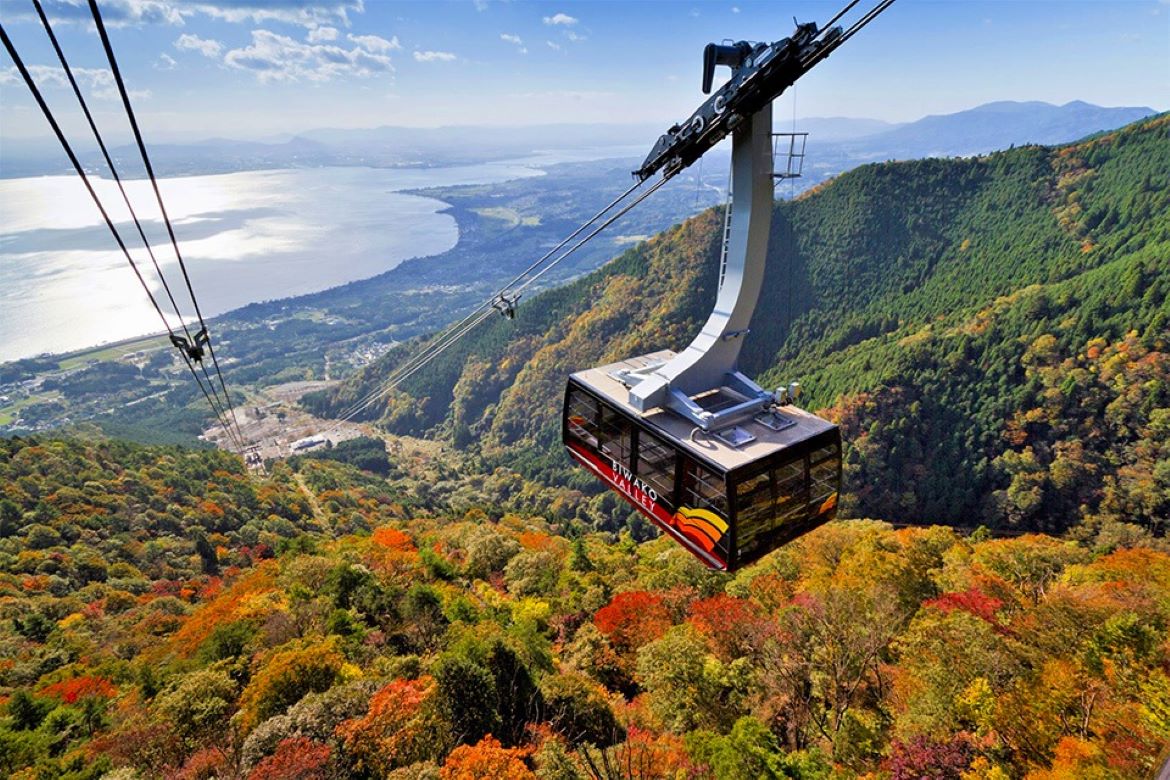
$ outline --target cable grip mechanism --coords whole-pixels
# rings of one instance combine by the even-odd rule
[[[170,334],[170,339],[173,345],[184,353],[188,359],[194,362],[201,363],[205,355],[205,347],[209,345],[209,335],[205,326],[195,335],[191,341],[184,337],[174,333]]]

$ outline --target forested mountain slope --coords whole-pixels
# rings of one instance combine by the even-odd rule
[[[1163,115],[1065,147],[1023,147],[979,158],[927,160],[860,167],[793,202],[776,203],[764,292],[743,354],[744,369],[767,385],[799,379],[807,392],[804,403],[839,418],[850,443],[845,510],[852,515],[913,521],[1056,530],[1083,519],[1122,518],[1156,527],[1170,514],[1170,370],[1170,116]],[[393,431],[445,431],[461,446],[474,445],[491,461],[583,486],[589,482],[568,469],[557,442],[557,410],[567,372],[663,347],[682,348],[702,324],[714,297],[721,211],[712,209],[628,251],[599,271],[524,304],[515,322],[496,321],[431,364],[385,405],[373,410]],[[333,412],[371,389],[410,352],[401,348],[331,396],[306,400],[317,411]]]
[[[583,534],[562,507],[573,495],[526,484],[511,472],[458,475],[449,453],[428,461],[396,448],[390,481],[336,462],[307,458],[274,466],[272,477],[249,476],[235,455],[113,443],[0,438],[0,775],[16,779],[331,780],[335,778],[507,778],[511,780],[837,778],[1135,778],[1150,777],[1170,739],[1170,556],[1164,544],[1130,525],[1074,541],[1036,535],[996,540],[939,527],[896,530],[867,521],[831,523],[733,576],[711,572],[667,538],[636,546],[628,535]]]

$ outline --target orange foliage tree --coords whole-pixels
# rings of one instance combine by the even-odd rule
[[[371,536],[372,541],[376,545],[390,550],[402,552],[416,552],[417,550],[410,536],[404,532],[389,526],[382,526],[374,530]]]
[[[262,564],[238,579],[229,587],[221,591],[211,600],[184,621],[169,641],[170,647],[185,657],[193,654],[205,640],[209,638],[217,627],[243,618],[257,601],[260,595],[274,590],[277,567],[274,562]]]
[[[487,777],[496,780],[535,780],[536,776],[524,762],[530,751],[520,748],[504,748],[499,741],[488,735],[473,746],[463,745],[453,750],[440,770],[440,780],[482,780]]]
[[[308,693],[328,690],[340,677],[344,658],[335,646],[335,642],[327,640],[314,644],[292,643],[288,649],[280,650],[271,655],[252,678],[241,697],[241,725],[247,732],[268,718],[281,713]]]
[[[436,684],[429,675],[415,680],[396,679],[382,688],[371,699],[365,717],[344,721],[337,729],[337,734],[358,770],[382,776],[396,768],[439,755],[445,742],[443,725],[436,714],[435,705]]]

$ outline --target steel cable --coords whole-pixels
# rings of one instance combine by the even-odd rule
[[[203,317],[170,219],[163,200],[160,189],[119,68],[96,0],[88,0],[93,19],[104,49],[149,179],[151,184],[194,309],[201,328],[205,333],[209,333]],[[237,439],[243,440],[238,421],[213,345],[209,337],[206,343],[231,419],[235,426]],[[206,376],[207,370],[202,361],[198,361]]]
[[[370,406],[379,397],[399,386],[445,351],[484,320],[490,316],[492,312],[489,308],[453,335],[440,347],[431,351],[423,359],[414,361],[413,365],[397,371],[374,391],[364,396],[357,406],[342,416],[337,423],[343,423]],[[557,265],[572,255],[619,218],[634,208],[664,185],[669,179],[662,178],[631,202],[611,216],[580,241],[515,289],[517,294],[528,288]],[[573,235],[579,235],[582,229],[578,229]]]
[[[361,409],[368,408],[371,399],[386,393],[386,387],[405,371],[409,371],[421,361],[429,362],[431,353],[445,351],[448,340],[461,338],[468,330],[483,321],[482,313],[491,314],[492,305],[510,290],[511,286],[524,278],[621,202],[641,186],[643,182],[638,181],[577,228],[547,252],[518,274],[503,287],[498,289],[456,324],[447,327],[438,337],[395,370],[385,383],[353,403],[341,416],[342,421],[348,420]]]
[[[102,217],[106,225],[131,268],[168,334],[174,333],[158,302],[142,274],[96,191],[85,173],[84,169],[48,105],[2,24],[0,22],[0,39],[50,126]],[[217,418],[226,431],[229,429],[223,412],[212,400],[198,375],[188,361],[188,366]]]

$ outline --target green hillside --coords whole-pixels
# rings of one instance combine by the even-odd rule
[[[849,443],[845,511],[854,516],[1057,531],[1081,520],[1126,519],[1156,528],[1170,514],[1170,356],[1170,116],[1163,115],[1064,148],[1025,147],[983,157],[880,164],[859,168],[792,202],[776,203],[764,293],[743,356],[744,368],[767,386],[798,379],[806,389],[805,404],[840,419]],[[371,410],[393,431],[442,433],[494,463],[586,488],[590,481],[570,469],[557,444],[556,413],[567,372],[654,349],[684,346],[705,319],[714,295],[721,210],[710,210],[626,252],[599,271],[523,304],[515,322],[495,321],[431,364],[385,405]],[[403,348],[385,357],[334,394],[306,399],[316,411],[334,412],[368,391],[410,352]]]

